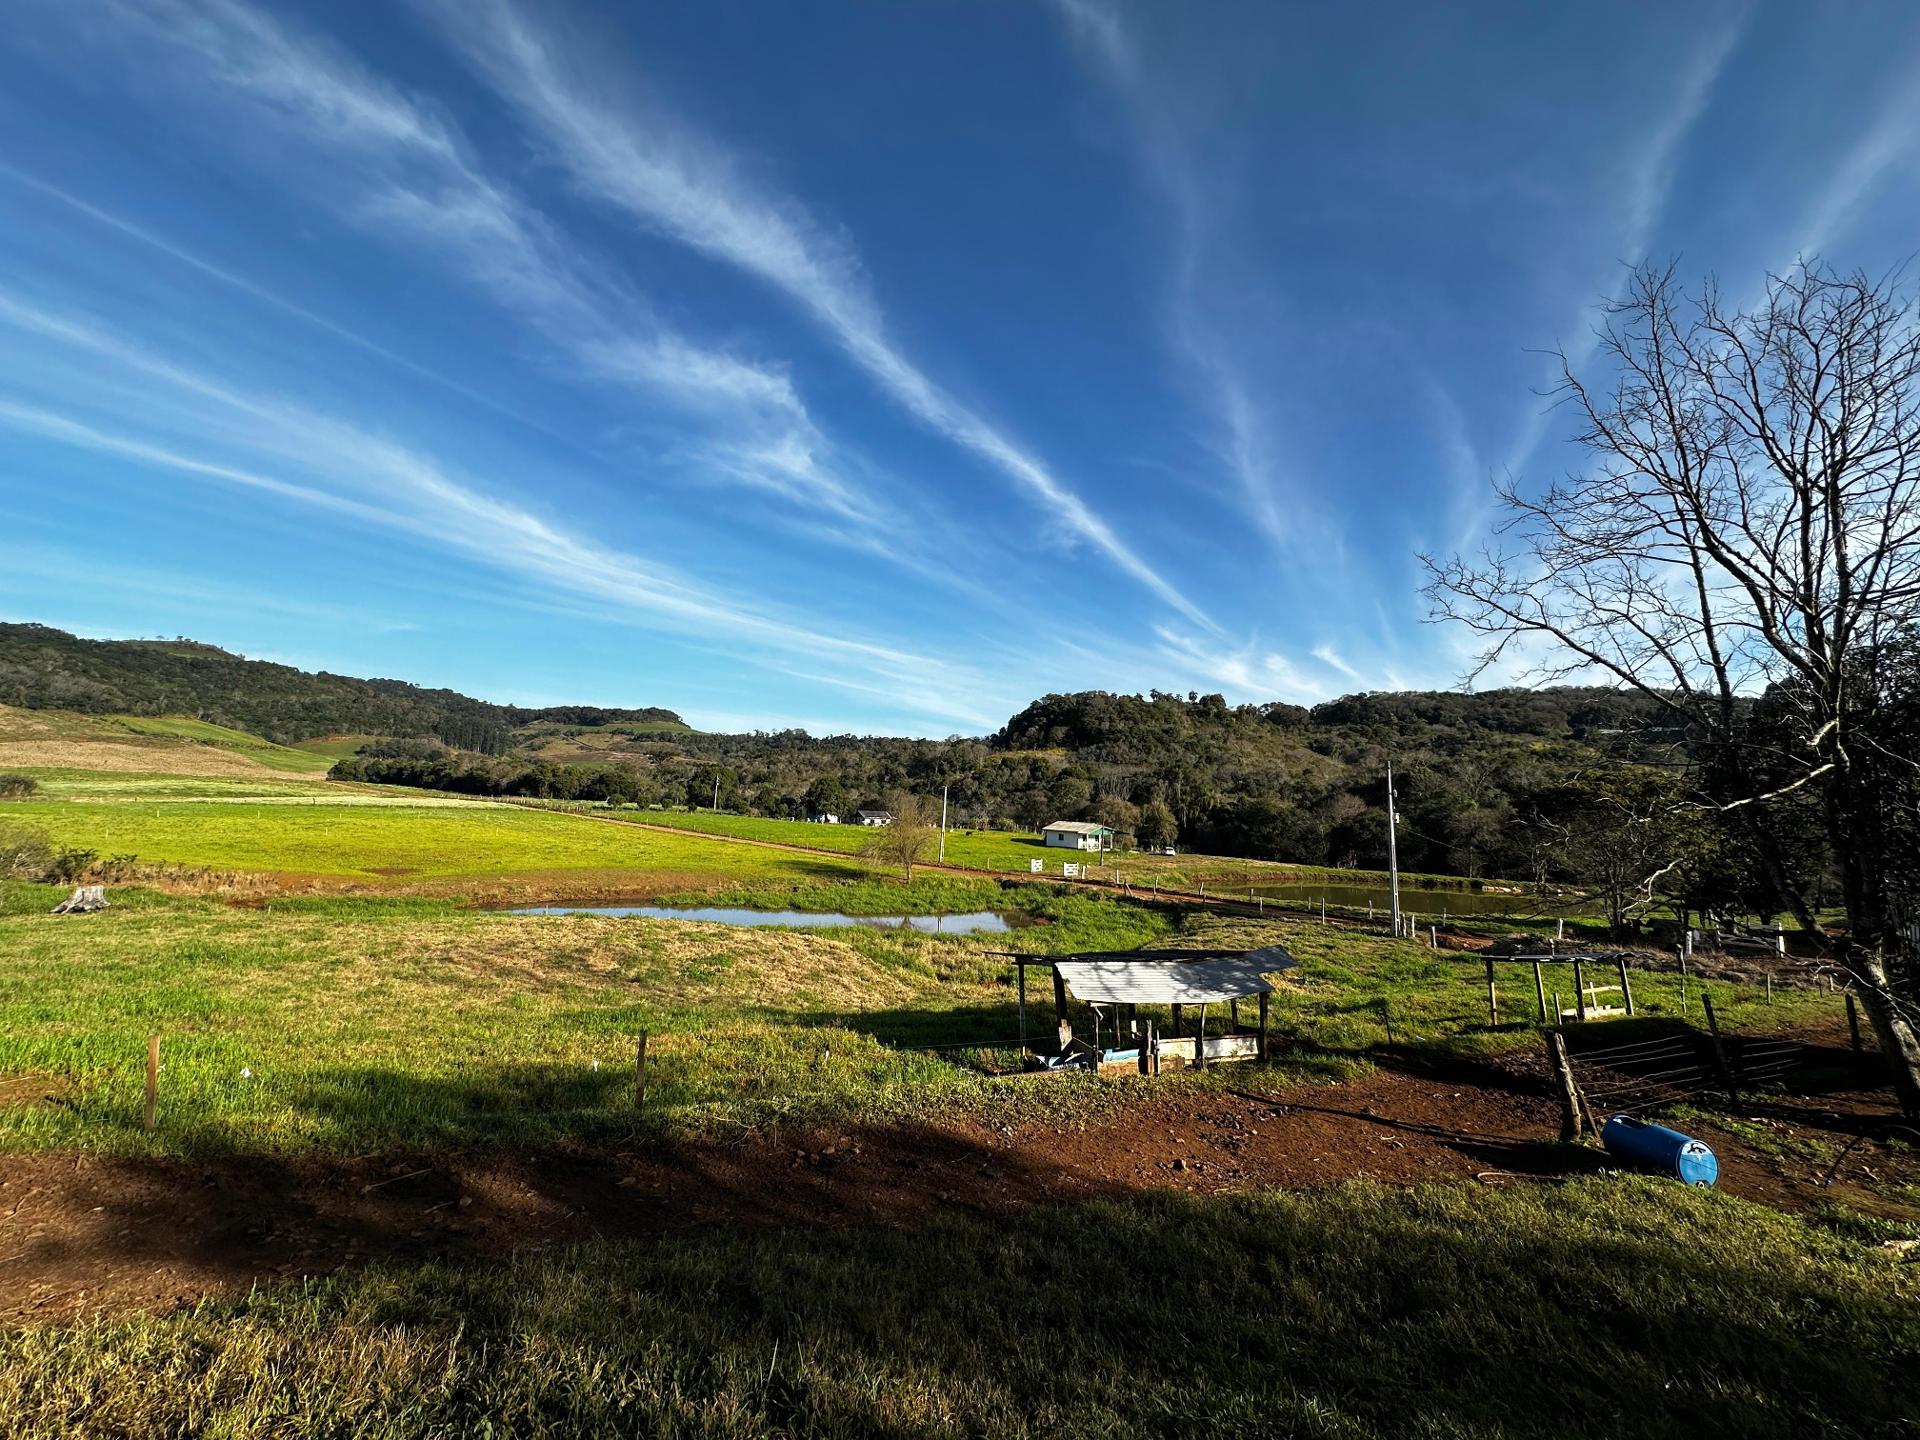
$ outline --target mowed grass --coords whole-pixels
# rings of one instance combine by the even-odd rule
[[[107,803],[51,798],[0,803],[0,817],[38,829],[56,844],[138,857],[145,862],[243,872],[269,872],[370,882],[485,881],[498,887],[532,876],[573,877],[634,891],[747,881],[807,881],[863,874],[859,862],[810,857],[521,807],[445,799],[391,790],[379,794],[338,792],[332,804],[323,796],[288,796],[278,800],[149,798]]]
[[[222,1153],[433,1146],[519,1146],[635,1134],[642,1124],[631,1109],[633,1036],[650,1032],[649,1123],[691,1126],[854,1114],[873,1118],[992,1103],[985,1076],[899,1046],[1013,1038],[1015,1025],[1009,966],[990,949],[1139,944],[1173,930],[1163,912],[1069,893],[1026,897],[1049,924],[979,940],[860,929],[823,934],[650,920],[481,913],[437,901],[301,899],[248,908],[126,889],[110,912],[82,918],[49,916],[55,887],[0,886],[0,1076],[23,1102],[0,1105],[0,1147]],[[152,1136],[141,1130],[146,1034],[163,1035],[160,1125]],[[1087,1087],[1068,1082],[1043,1099],[1072,1105]],[[935,897],[907,893],[909,909]]]
[[[1920,1270],[1822,1223],[1658,1181],[1597,1179],[1554,1185],[1393,1189],[1357,1182],[1324,1192],[1200,1198],[1169,1194],[1043,1209],[1007,1220],[947,1219],[925,1230],[716,1233],[525,1254],[489,1268],[381,1267],[164,1316],[25,1328],[0,1336],[0,1435],[403,1437],[509,1435],[1160,1437],[1187,1430],[1254,1437],[1778,1437],[1909,1434],[1920,1407]]]

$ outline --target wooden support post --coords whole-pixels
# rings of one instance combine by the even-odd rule
[[[1850,1033],[1851,1048],[1854,1054],[1862,1053],[1862,1040],[1857,1005],[1853,991],[1849,990],[1845,995],[1846,1010]]]
[[[148,1132],[155,1129],[157,1117],[157,1089],[160,1055],[160,1036],[156,1031],[148,1034],[144,1119],[144,1127]]]
[[[1026,1047],[1026,1005],[1025,964],[1017,957],[1015,963],[1017,982],[1017,995],[1019,1040],[1024,1053]]]
[[[1146,1076],[1152,1074],[1152,1054],[1151,1025],[1140,1037],[1137,1060],[1137,1067],[1139,1075]]]
[[[1636,1012],[1625,955],[1617,957],[1618,972],[1623,998],[1623,1002],[1627,1015],[1632,1018]]]
[[[1394,1034],[1392,1025],[1389,999],[1383,996],[1378,1002],[1383,1026],[1386,1036],[1388,1046],[1394,1045]]]
[[[1541,962],[1536,959],[1533,963],[1533,970],[1540,1013],[1541,1024],[1546,1024],[1548,1019],[1546,993],[1544,987],[1543,968]]]
[[[1556,1028],[1547,1032],[1547,1047],[1551,1073],[1554,1077],[1561,1116],[1560,1140],[1565,1143],[1572,1143],[1580,1137],[1582,1108],[1563,1034]]]
[[[1717,1023],[1717,1019],[1711,997],[1703,985],[1702,999],[1705,1015],[1708,1022],[1717,1067],[1729,1098],[1736,1104],[1741,1103],[1733,1071]]]
[[[638,1033],[636,1040],[636,1056],[635,1107],[636,1111],[643,1111],[645,1103],[646,1077],[646,1067],[648,1035],[644,1030]]]
[[[1262,991],[1258,999],[1259,1045],[1258,1054],[1260,1060],[1264,1062],[1267,1058],[1268,1044],[1269,993]]]
[[[1148,1042],[1151,1055],[1151,1073],[1157,1077],[1161,1072],[1160,1035],[1157,1025],[1150,1023],[1148,1029]]]
[[[1773,979],[1772,970],[1764,971],[1764,983],[1765,999],[1770,1002],[1773,998]]]
[[[1587,1009],[1586,994],[1583,977],[1583,965],[1581,960],[1575,958],[1573,965],[1576,994],[1576,1010],[1580,1021],[1584,1022],[1587,1018]]]
[[[1204,1001],[1199,1007],[1198,1025],[1195,1043],[1195,1063],[1198,1068],[1206,1068],[1205,1044],[1206,1034],[1206,1005]]]
[[[1230,1033],[1237,1033],[1239,1028],[1238,1013],[1238,1001],[1236,997],[1229,1000],[1230,1012]]]
[[[1561,1023],[1563,1016],[1563,1007],[1561,993],[1556,989],[1553,996],[1554,1006],[1554,1020],[1555,1024]]]
[[[1494,961],[1491,955],[1487,955],[1485,962],[1486,979],[1489,1007],[1489,1026],[1496,1029],[1499,1024],[1498,1004]]]
[[[1067,1014],[1067,999],[1064,978],[1056,966],[1051,967],[1056,1008],[1057,1031],[1060,1053],[1065,1054],[1071,1044],[1073,1033]]]
[[[1171,1004],[1171,1031],[1173,1038],[1178,1039],[1182,1036],[1182,1016],[1183,1006],[1179,1004]]]

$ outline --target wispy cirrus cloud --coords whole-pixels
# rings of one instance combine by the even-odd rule
[[[1262,404],[1237,345],[1220,322],[1220,305],[1206,292],[1210,253],[1217,244],[1220,221],[1204,155],[1187,138],[1173,110],[1169,93],[1148,70],[1134,36],[1119,11],[1102,0],[1052,0],[1080,52],[1127,109],[1141,171],[1170,227],[1172,254],[1163,322],[1171,347],[1189,373],[1196,395],[1209,414],[1212,450],[1233,480],[1242,508],[1272,543],[1294,558],[1316,545],[1323,561],[1340,540],[1312,498],[1289,474],[1270,409]]]
[[[891,507],[850,484],[784,368],[702,344],[667,324],[617,269],[591,256],[549,219],[485,169],[450,118],[381,79],[335,46],[238,0],[81,0],[62,15],[87,21],[137,55],[142,65],[199,95],[206,81],[255,121],[323,151],[332,163],[308,177],[323,190],[340,191],[347,213],[383,241],[406,237],[453,261],[467,280],[532,329],[573,368],[599,382],[632,389],[702,422],[714,448],[704,474],[775,493],[811,514],[841,521],[843,539],[873,546],[893,521]]]
[[[81,354],[108,380],[129,374],[145,383],[142,390],[106,384],[91,392],[87,414],[0,392],[0,427],[99,455],[320,510],[374,531],[391,532],[530,582],[538,591],[599,604],[612,617],[687,636],[778,673],[798,656],[816,657],[819,681],[856,694],[886,696],[899,707],[943,721],[984,728],[994,717],[976,706],[996,688],[973,669],[801,618],[707,585],[666,566],[580,535],[508,497],[498,484],[457,471],[427,451],[298,403],[178,364],[86,317],[52,313],[0,291],[0,326],[31,334],[46,347]]]
[[[1799,223],[1794,239],[1794,259],[1820,257],[1845,234],[1875,190],[1893,173],[1904,167],[1910,172],[1920,165],[1920,72],[1920,56],[1900,69],[1866,126],[1842,152]]]
[[[894,340],[850,242],[816,223],[798,202],[753,183],[723,144],[642,96],[632,77],[612,78],[505,0],[430,5],[449,41],[529,120],[579,187],[647,229],[749,274],[786,295],[914,418],[1007,475],[1050,515],[1068,537],[1090,546],[1194,623],[1216,631],[1213,621],[1128,544],[1047,466],[989,420],[941,386]]]
[[[1577,318],[1573,339],[1563,345],[1568,362],[1577,371],[1591,362],[1598,351],[1599,340],[1592,317],[1596,296],[1611,304],[1624,296],[1634,267],[1645,263],[1670,197],[1687,142],[1710,105],[1720,79],[1747,26],[1749,12],[1743,9],[1710,31],[1689,56],[1670,89],[1672,99],[1635,146],[1624,151],[1627,161],[1608,204],[1595,208],[1618,217],[1612,273],[1572,301]],[[1554,413],[1545,403],[1535,403],[1523,421],[1505,456],[1504,471],[1516,475],[1522,473],[1542,444]],[[1483,484],[1480,520],[1483,525],[1489,501]]]

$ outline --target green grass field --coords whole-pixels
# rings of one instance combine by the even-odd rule
[[[519,807],[423,796],[420,792],[367,790],[251,799],[140,798],[111,803],[51,798],[0,803],[0,819],[38,829],[56,844],[138,856],[142,861],[238,872],[269,872],[375,882],[484,881],[510,885],[538,875],[640,891],[748,881],[809,881],[862,874],[859,862],[803,856]]]
[[[908,888],[864,865],[857,829],[649,811],[676,831],[267,771],[175,775],[140,768],[38,767],[44,794],[0,809],[60,843],[181,866],[296,877],[386,894],[222,899],[117,885],[105,914],[52,917],[61,888],[0,880],[0,1153],[117,1158],[151,1176],[204,1165],[340,1167],[394,1156],[615,1153],[678,1136],[717,1146],[744,1129],[962,1121],[1054,1133],[1133,1113],[1150,1094],[1259,1093],[1401,1065],[1422,1078],[1540,1042],[1528,974],[1502,971],[1503,1026],[1488,1028],[1480,962],[1336,926],[1130,902],[1099,890],[925,872]],[[471,1268],[393,1260],[173,1312],[0,1328],[0,1436],[453,1437],[492,1435],[1153,1436],[1190,1427],[1250,1436],[1431,1437],[1904,1434],[1920,1405],[1920,1269],[1879,1246],[1917,1230],[1832,1204],[1803,1216],[1659,1182],[1603,1177],[1547,1183],[1193,1195],[1155,1192],[898,1230],[698,1231],[516,1254]],[[972,1065],[1018,1029],[1008,948],[1045,952],[1281,942],[1303,963],[1280,983],[1271,1022],[1286,1061],[1164,1077],[1001,1080]],[[1002,937],[736,929],[676,921],[499,914],[468,907],[476,894],[532,902],[594,892],[861,914],[1002,909],[1039,921]],[[1839,1020],[1836,995],[1713,983],[1722,1027],[1768,1033]],[[1640,1011],[1700,1021],[1700,982],[1635,971]],[[1024,872],[1033,837],[952,834],[950,861]],[[1314,872],[1179,856],[1166,883]],[[190,731],[126,733],[129,744],[191,757],[220,740]],[[141,1124],[147,1034],[163,1037],[157,1126]],[[1825,1154],[1755,1121],[1753,1135],[1807,1167]],[[648,1032],[648,1108],[632,1106],[633,1035]],[[822,845],[824,856],[729,842],[727,835]],[[1033,994],[1035,1030],[1051,1025],[1049,997]]]
[[[420,900],[291,899],[253,907],[124,890],[114,910],[78,921],[46,914],[59,890],[18,884],[0,888],[0,1075],[44,1076],[60,1103],[0,1108],[0,1146],[173,1152],[521,1145],[631,1133],[628,1060],[635,1031],[651,1032],[658,1123],[691,1125],[800,1116],[892,1116],[1020,1103],[1072,1109],[1098,1095],[1122,1104],[1130,1083],[1072,1078],[1003,1094],[977,1074],[911,1048],[1010,1041],[1018,1029],[1009,967],[989,951],[1129,948],[1170,937],[1230,946],[1283,941],[1304,964],[1283,984],[1272,1022],[1296,1066],[1230,1075],[1230,1084],[1267,1085],[1364,1066],[1392,1034],[1402,1052],[1472,1056],[1539,1042],[1531,1022],[1487,1030],[1479,966],[1418,947],[1320,926],[1188,916],[1068,890],[938,878],[907,892],[889,882],[748,891],[724,899],[860,910],[1019,908],[1048,922],[1004,936],[934,937],[877,930],[800,933],[621,918],[502,915]],[[1723,1025],[1771,1028],[1838,1014],[1834,996],[1715,985]],[[163,1121],[152,1138],[139,1130],[145,1035],[166,1037]],[[1647,1015],[1678,1012],[1677,982],[1647,974],[1634,987]]]
[[[1041,1434],[1155,1438],[1181,1432],[1331,1440],[1717,1436],[1902,1435],[1920,1412],[1920,1272],[1818,1222],[1654,1181],[1598,1181],[1507,1189],[1351,1185],[1318,1193],[1199,1199],[1166,1195],[1038,1210],[1010,1221],[947,1220],[926,1231],[710,1233],[652,1243],[599,1243],[486,1268],[383,1267],[162,1316],[0,1334],[0,1435],[403,1437],[604,1435],[1018,1437]]]
[[[945,837],[947,863],[970,868],[1026,872],[1033,860],[1041,860],[1047,874],[1058,877],[1062,862],[1098,865],[1100,873],[1149,884],[1156,879],[1168,886],[1280,885],[1295,881],[1356,885],[1386,882],[1384,873],[1191,854],[1170,857],[1144,853],[1094,854],[1047,847],[1038,834],[954,829]],[[661,810],[622,813],[645,823],[764,841],[857,853],[872,833],[857,825],[825,825],[707,811]],[[1469,882],[1453,877],[1408,874],[1402,879],[1413,886],[1466,888]]]

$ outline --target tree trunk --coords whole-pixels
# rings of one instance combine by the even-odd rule
[[[1844,769],[1826,789],[1829,837],[1838,854],[1849,932],[1841,956],[1872,1022],[1882,1055],[1893,1070],[1893,1083],[1901,1110],[1910,1116],[1920,1116],[1920,1029],[1915,1025],[1905,996],[1897,991],[1886,962],[1886,946],[1904,940],[1894,933],[1885,876],[1877,860],[1877,838],[1861,824],[1873,798],[1855,794],[1859,782]]]
[[[1858,979],[1859,995],[1872,1023],[1882,1053],[1892,1068],[1895,1092],[1902,1110],[1909,1116],[1920,1116],[1920,1033],[1893,993],[1885,963],[1881,953],[1849,946],[1848,968]]]

